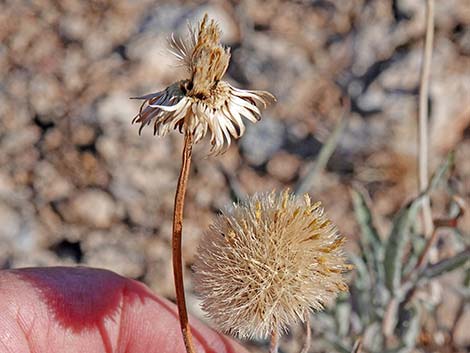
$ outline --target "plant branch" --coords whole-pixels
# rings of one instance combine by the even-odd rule
[[[355,342],[351,353],[361,353],[362,351],[362,347],[363,343],[362,342],[362,338],[358,338]]]
[[[311,327],[310,314],[308,310],[306,310],[304,315],[305,321],[305,326],[306,332],[304,345],[300,353],[308,353],[310,348],[311,342]]]
[[[429,255],[432,249],[436,243],[438,239],[438,232],[439,228],[446,227],[455,228],[459,219],[464,215],[465,211],[465,205],[463,200],[459,197],[454,195],[453,198],[459,209],[456,215],[450,218],[439,219],[433,220],[433,231],[431,237],[428,239],[424,248],[420,255],[416,264],[409,274],[405,278],[403,282],[406,289],[409,285],[408,281],[415,281],[417,277],[427,264]]]
[[[333,131],[330,135],[325,143],[322,147],[316,161],[312,162],[308,172],[303,179],[300,179],[296,187],[296,194],[300,195],[311,191],[314,186],[318,176],[325,168],[330,158],[334,152],[341,136],[348,122],[347,115],[350,111],[350,101],[346,97],[343,103],[344,108],[342,116],[335,126]]]
[[[191,162],[192,148],[192,140],[193,138],[191,133],[186,132],[185,134],[181,168],[178,181],[175,197],[173,220],[172,247],[172,253],[173,269],[177,304],[181,329],[187,353],[196,353],[193,345],[191,332],[186,305],[183,278],[182,253],[182,237],[183,215],[184,203]]]
[[[271,334],[270,344],[270,348],[269,353],[278,353],[279,347],[279,330],[278,328],[274,328]]]
[[[397,313],[399,305],[399,302],[397,297],[396,296],[391,298],[391,299],[387,305],[383,318],[382,325],[382,331],[384,336],[388,339],[392,336],[397,320]]]
[[[419,192],[425,191],[428,186],[429,174],[428,176],[429,151],[428,132],[429,134],[428,121],[428,110],[429,82],[431,69],[434,29],[434,0],[426,0],[426,24],[425,43],[423,51],[423,59],[420,76],[419,105],[419,135],[418,140],[419,158]],[[423,218],[424,233],[426,237],[430,237],[433,231],[432,215],[429,196],[426,196],[423,200],[422,214]]]

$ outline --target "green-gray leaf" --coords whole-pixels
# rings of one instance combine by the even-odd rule
[[[421,327],[420,326],[420,310],[419,306],[415,305],[410,308],[406,309],[407,318],[406,322],[402,322],[401,332],[400,336],[402,341],[406,347],[410,348],[414,348],[416,344],[417,338],[420,332]]]
[[[362,235],[361,239],[365,246],[370,246],[374,250],[382,251],[382,242],[378,233],[373,223],[373,220],[371,212],[368,206],[362,193],[354,189],[352,191],[352,197],[355,214],[360,226]]]
[[[402,262],[405,248],[408,237],[411,221],[415,219],[418,210],[421,204],[421,199],[427,194],[422,194],[410,202],[400,210],[395,218],[391,232],[389,236],[386,248],[384,263],[385,269],[385,280],[387,288],[393,293],[396,294],[400,288],[402,271]]]
[[[454,270],[464,265],[469,262],[470,258],[470,247],[461,252],[449,258],[440,261],[428,267],[423,271],[422,276],[428,278],[433,278]]]
[[[430,192],[434,190],[438,185],[446,174],[449,169],[454,165],[455,158],[455,154],[452,150],[447,156],[443,163],[442,163],[434,173],[430,180],[427,192],[429,193]]]
[[[384,278],[383,257],[384,249],[382,241],[374,225],[371,211],[366,202],[363,194],[356,190],[352,190],[351,194],[356,217],[361,229],[361,237],[360,237],[364,258],[366,259],[368,267],[371,273],[371,281],[375,282],[375,287],[384,286]]]
[[[416,217],[417,212],[421,206],[421,201],[431,193],[435,189],[446,173],[453,164],[455,155],[451,152],[433,175],[430,181],[428,188],[415,198],[399,211],[394,220],[392,230],[388,238],[385,253],[384,265],[385,267],[385,280],[387,288],[394,294],[398,292],[401,284],[402,270],[402,261],[411,223]]]

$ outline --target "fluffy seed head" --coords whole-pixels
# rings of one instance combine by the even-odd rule
[[[194,142],[199,142],[209,130],[211,134],[211,152],[220,153],[230,146],[231,139],[241,137],[246,129],[242,117],[256,123],[261,117],[261,109],[276,100],[270,92],[238,89],[221,80],[228,67],[230,58],[230,50],[220,45],[221,31],[216,23],[205,16],[197,28],[190,27],[188,39],[178,39],[172,35],[170,39],[171,51],[186,69],[190,78],[172,84],[162,91],[135,98],[144,100],[142,104],[138,115],[134,118],[133,122],[141,123],[140,132],[144,126],[154,122],[154,133],[162,136],[177,127],[181,132],[194,134]]]
[[[351,268],[346,264],[342,249],[344,238],[339,235],[336,226],[328,219],[319,203],[311,204],[309,197],[299,198],[286,191],[282,194],[275,193],[256,195],[240,205],[235,205],[217,218],[215,222],[201,240],[194,268],[196,289],[202,300],[202,307],[221,330],[242,338],[265,338],[275,329],[285,330],[288,325],[303,319],[306,310],[321,310],[326,302],[332,299],[341,291],[348,290],[342,274]]]

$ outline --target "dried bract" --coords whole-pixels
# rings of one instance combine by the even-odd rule
[[[274,96],[268,92],[238,89],[221,80],[229,65],[230,55],[230,50],[220,45],[221,30],[213,20],[209,22],[207,14],[196,29],[190,27],[189,39],[176,39],[173,35],[170,39],[171,51],[186,68],[191,78],[176,82],[162,91],[135,98],[144,100],[138,115],[134,118],[133,122],[141,123],[140,132],[144,126],[154,123],[154,133],[162,136],[176,128],[181,132],[194,134],[194,142],[200,141],[210,130],[211,136],[212,153],[219,153],[225,151],[230,145],[232,138],[238,138],[244,134],[245,126],[242,117],[256,123],[261,117],[260,109],[275,101]]]
[[[328,219],[319,203],[311,204],[309,197],[298,198],[286,191],[281,195],[273,193],[257,195],[245,202],[223,213],[203,237],[198,249],[197,259],[194,267],[196,289],[202,300],[202,307],[222,330],[242,338],[265,338],[276,329],[285,330],[289,324],[299,321],[303,321],[306,310],[321,310],[327,301],[334,299],[338,292],[348,290],[342,274],[351,268],[346,264],[342,249],[342,245],[345,239],[339,235],[336,226]]]

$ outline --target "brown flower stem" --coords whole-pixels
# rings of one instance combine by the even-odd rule
[[[269,353],[278,353],[279,345],[279,329],[276,327],[272,332],[271,334],[270,347]]]
[[[182,253],[182,237],[183,215],[184,202],[190,168],[192,149],[192,143],[193,137],[191,133],[185,133],[182,161],[175,197],[173,220],[172,247],[172,255],[174,278],[177,304],[181,329],[187,353],[195,353],[188,316],[186,305],[183,278]]]
[[[305,335],[305,340],[304,345],[300,353],[308,353],[311,345],[311,327],[310,314],[308,310],[306,310],[304,315],[305,323],[306,334]]]

